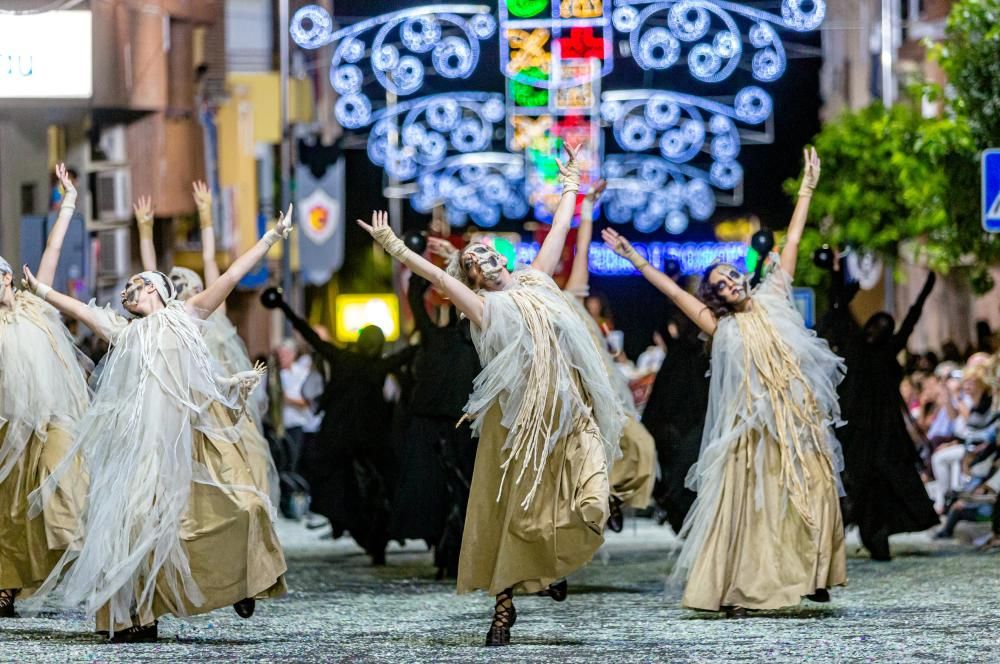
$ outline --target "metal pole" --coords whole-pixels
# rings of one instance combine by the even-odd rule
[[[881,39],[881,49],[880,58],[882,98],[885,107],[890,107],[895,100],[894,78],[893,71],[895,58],[893,40],[893,13],[895,0],[881,0],[881,23],[880,27]]]
[[[281,194],[279,210],[286,211],[291,200],[290,182],[291,164],[291,152],[289,118],[288,83],[289,79],[289,0],[279,0],[279,84],[281,139],[279,165]],[[293,306],[298,304],[294,295],[290,261],[290,246],[283,244],[282,257],[281,280],[282,287]]]

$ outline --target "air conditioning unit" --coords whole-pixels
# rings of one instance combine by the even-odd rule
[[[100,128],[96,142],[91,142],[91,161],[101,163],[124,163],[127,158],[126,128],[124,124],[119,124]]]
[[[131,200],[130,171],[125,167],[96,173],[95,197],[97,217],[99,222],[110,222],[125,221],[129,219],[131,215],[130,204]]]
[[[102,279],[119,279],[128,275],[131,266],[130,255],[130,232],[128,227],[97,231],[97,253],[98,277]]]

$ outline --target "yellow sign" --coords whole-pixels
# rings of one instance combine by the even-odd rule
[[[366,326],[373,325],[381,329],[387,341],[397,340],[400,332],[399,317],[399,304],[397,296],[393,294],[341,294],[336,297],[335,305],[336,335],[337,340],[343,342],[353,342],[357,340],[360,330]]]

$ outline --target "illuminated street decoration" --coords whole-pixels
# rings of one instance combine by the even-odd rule
[[[394,294],[347,294],[337,295],[335,302],[336,335],[338,341],[346,343],[357,341],[361,329],[367,326],[373,325],[381,329],[387,341],[396,341],[399,337],[400,326],[398,297]]]
[[[503,218],[521,218],[530,211],[541,221],[549,221],[560,196],[557,162],[566,143],[580,145],[581,193],[600,177],[604,151],[602,121],[625,154],[611,155],[603,167],[610,186],[600,210],[614,223],[633,223],[639,231],[682,233],[691,221],[709,220],[718,205],[740,204],[743,174],[738,158],[744,145],[772,141],[772,97],[758,85],[744,86],[728,102],[675,91],[676,81],[642,90],[601,91],[601,80],[613,70],[616,32],[623,37],[622,52],[648,72],[662,71],[673,77],[681,66],[702,83],[725,83],[740,66],[764,83],[780,79],[788,61],[780,32],[805,32],[818,28],[825,16],[824,0],[772,0],[767,3],[740,3],[721,0],[499,0],[496,18],[486,4],[435,4],[383,14],[335,31],[333,17],[318,5],[298,10],[289,27],[294,41],[304,49],[334,46],[328,78],[339,95],[334,112],[345,129],[368,132],[367,152],[371,160],[397,181],[418,183],[412,206],[424,212],[443,202],[453,223],[492,227]],[[462,91],[418,97],[428,75],[457,80],[469,77],[478,65],[482,41],[499,36],[499,63],[506,80],[504,94]],[[508,153],[491,152],[503,126]]]
[[[745,43],[753,48],[750,65],[754,78],[766,82],[776,81],[784,72],[787,62],[784,46],[777,30],[783,29],[804,32],[818,28],[825,16],[825,0],[782,0],[780,15],[742,4],[720,0],[615,0],[616,7],[612,16],[615,30],[628,34],[632,56],[640,67],[650,70],[665,70],[677,64],[687,50],[686,61],[691,75],[702,81],[713,83],[727,79],[743,61]],[[737,20],[747,24],[746,35]]]
[[[334,32],[332,18],[324,8],[314,5],[303,7],[292,18],[290,32],[294,41],[302,48],[313,49],[336,44],[330,67],[330,83],[340,95],[335,108],[336,119],[348,130],[367,126],[373,121],[372,100],[364,91],[365,75],[362,65],[367,64],[378,83],[386,91],[401,96],[413,95],[422,88],[427,71],[425,61],[429,57],[433,70],[442,77],[458,79],[470,77],[478,63],[480,52],[479,41],[490,38],[496,30],[496,21],[486,5],[452,5],[440,4],[402,10],[370,18]],[[377,32],[369,40],[362,35],[377,28]],[[389,41],[395,35],[399,42]]]
[[[537,219],[548,222],[560,198],[556,159],[562,157],[564,143],[582,146],[579,158],[583,188],[599,177],[598,168],[603,150],[599,118],[600,80],[613,69],[612,34],[610,15],[603,0],[508,0],[500,2],[500,30],[501,68],[507,79],[507,143],[509,151],[525,153],[525,176],[529,202]]]
[[[672,243],[668,242],[634,242],[632,247],[656,269],[664,270],[665,262],[668,258],[677,261],[682,275],[700,275],[710,266],[717,262],[724,262],[733,265],[739,269],[743,269],[748,245],[741,242]],[[592,275],[601,276],[631,276],[640,274],[631,263],[619,256],[602,243],[593,242],[588,253],[589,270]],[[517,245],[517,265],[528,265],[534,260],[540,249],[540,244],[523,242]]]
[[[477,226],[490,229],[502,219],[522,219],[528,213],[528,205],[524,193],[524,160],[521,156],[503,152],[484,152],[480,153],[458,155],[451,157],[434,169],[423,173],[417,178],[418,190],[411,199],[412,206],[419,212],[428,213],[437,205],[444,204],[450,225],[458,227],[464,226],[470,218]]]
[[[713,187],[729,191],[734,203],[742,199],[737,190],[742,180],[742,169],[737,162],[716,162],[708,172],[689,165],[675,163],[654,155],[609,155],[604,165],[604,176],[608,182],[608,189],[602,198],[601,209],[609,222],[617,224],[632,223],[638,231],[649,233],[663,228],[671,234],[684,233],[691,219],[704,221],[710,218],[716,207],[716,195]]]
[[[631,152],[643,152],[657,147],[665,159],[679,163],[690,161],[706,150],[716,162],[734,161],[740,153],[741,142],[736,122],[751,125],[761,124],[770,117],[772,110],[772,98],[757,86],[748,86],[737,93],[732,106],[700,97],[666,90],[631,90],[607,92],[602,96],[601,115],[603,120],[612,125],[614,136],[620,147]]]
[[[505,112],[504,97],[500,93],[461,92],[433,95],[390,106],[372,115],[372,127],[367,144],[367,153],[372,162],[385,168],[386,172],[402,181],[411,180],[427,168],[440,164],[450,152],[471,153],[490,149],[496,125],[503,122]]]

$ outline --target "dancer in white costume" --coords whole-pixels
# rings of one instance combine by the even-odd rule
[[[291,228],[291,212],[235,262],[212,286],[180,303],[170,280],[163,273],[146,271],[132,277],[121,295],[123,307],[135,318],[128,320],[107,309],[85,304],[41,284],[25,267],[25,278],[36,295],[83,323],[109,342],[111,348],[101,364],[94,401],[79,425],[73,452],[83,455],[91,480],[78,540],[39,591],[38,598],[53,594],[69,606],[81,604],[116,641],[149,641],[157,638],[157,619],[163,615],[190,616],[231,604],[243,618],[253,614],[254,599],[283,595],[285,561],[273,527],[274,507],[255,479],[233,420],[243,411],[246,397],[259,381],[260,371],[252,370],[227,378],[209,353],[199,326],[218,308],[240,280]],[[64,477],[65,461],[44,484],[37,501],[44,505]]]
[[[446,272],[408,249],[390,228],[385,213],[375,213],[371,225],[358,221],[389,254],[438,287],[471,322],[473,338],[483,366],[466,409],[479,440],[459,564],[458,587],[459,593],[482,589],[496,595],[494,615],[485,645],[508,645],[515,618],[513,591],[546,594],[559,601],[566,597],[566,584],[558,580],[587,563],[602,543],[609,498],[607,470],[617,455],[624,416],[591,337],[549,276],[559,260],[572,217],[579,180],[574,150],[567,149],[571,160],[560,168],[563,191],[549,234],[531,267],[507,273],[505,258],[491,247],[475,242],[457,254]]]
[[[571,270],[563,291],[568,301],[584,322],[604,362],[610,380],[616,391],[626,416],[626,422],[620,442],[622,457],[615,464],[610,475],[611,497],[609,528],[617,532],[621,531],[623,526],[622,505],[642,509],[650,505],[657,472],[655,440],[641,423],[627,379],[618,369],[614,360],[608,350],[604,335],[594,319],[585,309],[583,302],[589,294],[589,250],[593,233],[593,215],[596,204],[606,187],[606,182],[602,180],[596,183],[583,199],[576,239],[576,249]]]
[[[71,337],[56,310],[31,293],[14,289],[12,267],[0,257],[0,617],[13,617],[15,596],[27,597],[44,581],[72,539],[85,489],[85,479],[75,462],[67,469],[65,485],[36,518],[29,518],[28,495],[40,486],[68,452],[76,426],[89,401],[85,372]],[[49,281],[54,278],[63,242],[74,211],[77,193],[63,163],[55,171],[64,190],[61,206],[38,267],[39,275]]]
[[[841,420],[836,388],[844,374],[844,364],[819,337],[806,328],[792,300],[791,282],[812,193],[819,179],[820,162],[815,150],[806,150],[804,176],[781,256],[772,255],[762,283],[751,292],[746,277],[730,265],[712,265],[705,273],[697,299],[653,267],[618,233],[608,228],[602,232],[607,245],[634,264],[646,279],[672,299],[712,340],[710,399],[700,456],[688,477],[688,487],[699,494],[680,532],[685,540],[674,575],[687,581],[682,603],[689,608],[716,611],[723,609],[736,618],[753,609],[772,609],[797,605],[803,596],[816,601],[829,601],[828,588],[846,583],[844,532],[838,497],[843,454],[831,428]]]
[[[198,181],[193,184],[193,196],[198,211],[205,281],[192,269],[176,266],[170,269],[169,276],[176,292],[177,299],[183,302],[200,293],[219,279],[220,273],[216,257],[216,245],[212,214],[212,194],[204,182]],[[267,404],[267,390],[259,389],[253,392],[246,409],[251,418],[240,418],[236,426],[240,428],[240,441],[250,459],[257,486],[266,492],[277,506],[280,495],[279,475],[261,426],[261,419]],[[226,313],[226,305],[224,301],[204,322],[201,329],[210,354],[222,367],[227,374],[235,374],[251,370],[253,366],[246,346]],[[153,236],[154,219],[152,202],[149,197],[140,197],[133,207],[140,237],[140,254],[143,270],[157,271],[157,257]]]

